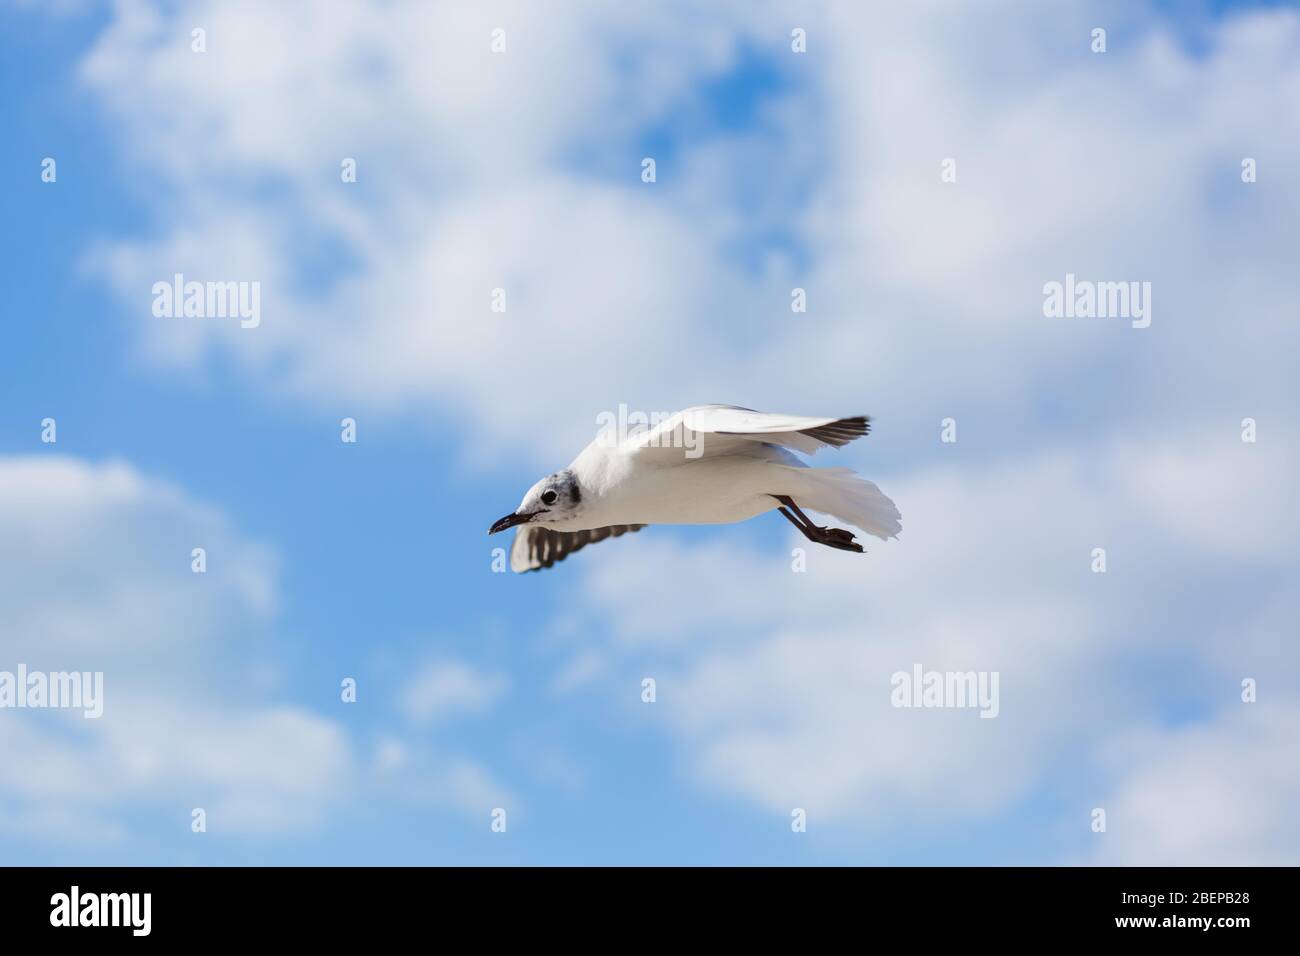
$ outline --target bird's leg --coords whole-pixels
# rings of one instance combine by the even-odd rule
[[[852,533],[846,530],[815,525],[789,496],[773,495],[784,507],[777,509],[811,541],[841,550],[864,553],[863,547],[855,541]]]
[[[773,496],[784,505],[790,509],[808,528],[819,528],[808,518],[791,498],[787,496]]]
[[[819,538],[815,536],[809,525],[799,521],[784,507],[779,507],[778,511],[788,519],[805,537],[814,542],[820,543]]]

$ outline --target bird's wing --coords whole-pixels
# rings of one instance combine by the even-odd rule
[[[540,525],[522,525],[516,531],[511,550],[511,569],[518,573],[547,568],[588,544],[640,530],[645,525],[639,524],[609,526],[595,529],[573,532],[556,531]]]
[[[676,450],[677,454],[697,448],[709,456],[733,453],[739,443],[754,442],[781,446],[810,454],[824,447],[840,447],[870,432],[870,420],[866,415],[844,418],[799,416],[761,412],[736,406],[722,405],[707,405],[690,408],[671,416],[657,426],[631,435],[624,445],[624,450],[634,454],[665,449]]]

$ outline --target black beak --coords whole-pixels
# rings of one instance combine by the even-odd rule
[[[521,513],[512,513],[500,519],[493,524],[487,533],[491,535],[528,522],[534,517],[541,512]]]

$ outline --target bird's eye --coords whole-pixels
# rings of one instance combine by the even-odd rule
[[[548,506],[552,505],[556,502],[558,495],[556,491],[552,490],[547,490],[542,494],[541,499],[542,503]]]

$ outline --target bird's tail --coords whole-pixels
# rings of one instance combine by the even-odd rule
[[[874,536],[885,539],[897,536],[901,530],[901,516],[893,501],[872,482],[858,476],[849,468],[809,468],[792,469],[798,489],[791,494],[797,504],[835,517],[853,525]]]

